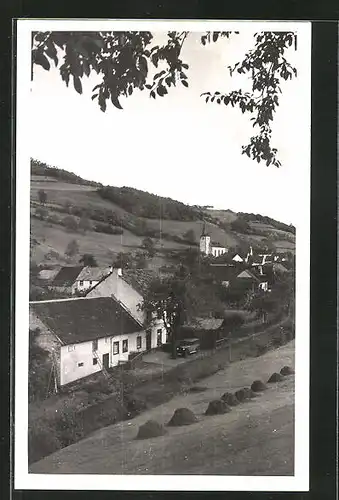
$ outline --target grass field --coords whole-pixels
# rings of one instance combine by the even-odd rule
[[[36,208],[39,198],[38,192],[42,189],[47,193],[47,202],[45,206],[50,215],[64,216],[58,213],[58,208],[70,204],[82,209],[103,209],[113,211],[122,220],[128,222],[128,227],[143,220],[146,229],[152,229],[174,237],[181,237],[189,230],[193,230],[197,243],[203,227],[202,221],[187,222],[162,219],[139,219],[122,208],[111,202],[100,197],[94,187],[63,182],[51,177],[33,175],[31,181],[31,191],[32,211]],[[78,241],[80,249],[79,254],[90,253],[95,255],[99,264],[106,265],[112,261],[112,253],[136,251],[142,244],[143,236],[138,236],[125,229],[123,235],[112,235],[89,231],[85,234],[80,232],[74,233],[68,233],[61,225],[47,223],[36,218],[31,217],[31,231],[32,239],[36,242],[31,253],[32,258],[37,264],[55,261],[61,263],[65,261],[64,252],[70,240],[74,239]],[[205,227],[213,240],[227,247],[233,247],[246,238],[243,234],[238,237],[236,233],[222,229],[215,224],[208,222]],[[261,223],[252,225],[258,229],[258,234],[249,236],[251,239],[259,241],[264,238],[262,231],[272,230],[277,234],[281,234],[282,239],[272,243],[281,251],[294,250],[295,243],[283,239],[285,232]],[[207,210],[208,215],[218,218],[220,221],[229,223],[236,219],[237,214],[227,210]],[[188,248],[188,246],[162,237],[160,241],[154,240],[159,250],[181,249]],[[159,252],[154,260],[154,266],[163,265],[166,261],[166,257]],[[50,252],[58,252],[52,259],[47,257]],[[72,259],[67,262],[73,263]]]
[[[250,358],[230,364],[217,373],[200,382],[206,390],[198,393],[189,393],[178,395],[166,403],[146,411],[133,419],[104,428],[85,439],[63,449],[32,465],[30,472],[34,473],[113,474],[212,474],[235,475],[294,475],[294,376],[288,377],[281,382],[269,385],[268,389],[258,397],[233,408],[230,413],[214,416],[205,416],[204,412],[209,402],[227,391],[233,392],[245,386],[249,386],[255,378],[266,381],[273,372],[278,371],[285,365],[294,366],[294,341],[286,345],[257,358]],[[166,424],[173,414],[174,410],[181,407],[190,408],[198,418],[197,423],[187,426],[167,429],[165,436],[143,440],[135,440],[139,426],[151,419]]]

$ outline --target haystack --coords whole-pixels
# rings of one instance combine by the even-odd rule
[[[231,407],[222,400],[220,399],[218,400],[214,400],[210,402],[208,407],[205,412],[205,415],[217,415],[224,414],[230,411],[231,411]]]
[[[253,392],[261,392],[267,389],[266,385],[260,380],[256,380],[252,383],[251,388]]]
[[[280,373],[274,372],[270,377],[267,382],[269,383],[273,383],[282,381],[283,380],[283,376]]]
[[[250,399],[255,396],[253,392],[250,388],[246,387],[236,391],[235,396],[239,402],[243,402]]]
[[[293,368],[289,366],[285,366],[281,369],[280,374],[286,376],[294,374],[295,372]]]
[[[235,395],[231,393],[227,392],[223,394],[221,398],[227,405],[231,406],[235,406],[239,404],[239,401]]]
[[[137,438],[138,439],[146,439],[154,437],[158,437],[163,435],[167,432],[166,431],[163,425],[158,423],[158,422],[153,420],[149,420],[144,424],[140,426],[138,431]]]
[[[169,421],[167,425],[172,426],[178,426],[189,425],[193,423],[197,422],[197,418],[192,411],[186,408],[178,408],[180,409],[176,409],[170,421]]]

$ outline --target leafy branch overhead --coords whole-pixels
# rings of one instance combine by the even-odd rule
[[[93,89],[92,100],[96,100],[103,113],[107,108],[107,101],[111,101],[116,108],[123,109],[119,98],[131,96],[135,90],[147,90],[151,98],[162,97],[168,94],[170,88],[179,84],[187,88],[189,84],[188,71],[190,66],[181,59],[182,48],[190,32],[168,31],[164,45],[153,45],[154,37],[152,32],[38,32],[33,34],[32,47],[32,79],[34,65],[39,65],[46,70],[50,69],[52,63],[59,68],[60,76],[68,87],[71,80],[76,92],[82,94],[82,79],[95,72],[101,80]],[[206,92],[202,94],[206,101],[233,107],[238,106],[242,112],[250,115],[254,127],[258,130],[257,134],[251,137],[249,144],[243,147],[242,153],[258,162],[265,161],[267,165],[281,166],[277,156],[277,149],[271,146],[272,123],[276,109],[279,105],[279,96],[281,92],[281,82],[291,79],[297,75],[297,70],[285,58],[286,50],[294,46],[296,51],[296,34],[292,32],[263,32],[254,34],[254,48],[246,54],[243,60],[229,67],[230,76],[236,73],[244,76],[244,84],[250,77],[252,89],[248,93],[238,89],[227,93],[218,92]],[[239,33],[227,31],[225,32],[206,32],[199,38],[202,46]]]

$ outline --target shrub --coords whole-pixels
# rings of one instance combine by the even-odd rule
[[[44,419],[35,419],[34,421],[29,423],[28,432],[28,460],[30,464],[35,462],[53,453],[61,448],[62,444],[58,438],[54,429],[50,426],[48,421]]]

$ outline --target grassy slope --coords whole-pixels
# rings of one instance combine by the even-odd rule
[[[293,425],[294,403],[294,377],[288,377],[282,382],[270,385],[267,391],[255,399],[233,408],[229,414],[211,417],[205,417],[204,412],[209,402],[227,391],[233,392],[242,387],[250,385],[253,380],[258,379],[266,381],[274,371],[279,371],[283,365],[294,366],[294,341],[276,350],[271,351],[258,358],[249,358],[229,365],[223,370],[203,380],[201,384],[208,389],[204,392],[179,395],[166,403],[145,412],[131,420],[104,428],[85,439],[58,452],[32,465],[31,472],[36,473],[166,474],[213,474],[236,475],[293,475],[294,446]],[[156,439],[134,440],[139,426],[150,419],[165,423],[170,419],[175,409],[181,407],[191,408],[200,420],[195,424],[185,427],[169,428],[166,435]]]
[[[52,250],[61,255],[55,259],[49,260],[53,264],[63,262],[63,255],[70,240],[75,238],[78,242],[80,247],[80,253],[93,253],[100,264],[106,264],[112,262],[112,253],[133,251],[140,247],[143,238],[135,235],[129,231],[125,230],[123,235],[110,235],[89,231],[85,234],[80,233],[72,234],[59,225],[52,225],[32,217],[31,229],[33,238],[39,243],[32,249],[32,259],[37,263],[46,262],[45,255]],[[52,215],[57,206],[70,202],[79,207],[104,209],[113,210],[117,215],[130,221],[137,219],[120,207],[107,200],[102,199],[96,192],[96,187],[62,182],[52,177],[33,175],[31,185],[31,200],[36,203],[38,199],[38,192],[41,188],[46,191],[48,200],[46,207]],[[169,220],[144,219],[148,228],[160,230],[173,236],[182,236],[187,230],[192,229],[198,241],[202,228],[202,221],[185,222]],[[230,231],[224,230],[213,224],[207,222],[206,227],[212,239],[226,246],[235,246],[239,240],[237,235]],[[257,234],[250,237],[254,240],[260,240],[264,238],[263,231],[271,231],[282,235],[282,239],[274,242],[275,246],[281,250],[293,250],[294,246],[293,242],[283,240],[284,231],[280,231],[264,224],[251,225],[257,228]],[[225,223],[231,223],[238,215],[228,210],[206,210],[208,215],[216,218]],[[173,249],[186,248],[186,245],[166,240],[156,242],[159,249]],[[165,261],[158,256],[157,261],[160,266]]]
[[[80,247],[80,253],[92,253],[97,256],[98,262],[104,264],[109,263],[112,259],[110,253],[127,252],[135,250],[141,245],[143,238],[135,235],[129,231],[125,230],[123,235],[110,235],[89,231],[85,234],[79,233],[69,233],[62,227],[58,225],[50,225],[33,217],[31,221],[32,236],[40,243],[32,250],[32,259],[38,263],[45,261],[44,255],[53,250],[63,255],[70,240],[75,238],[78,242]],[[48,200],[45,208],[52,214],[56,206],[70,202],[79,207],[103,208],[115,211],[121,217],[134,218],[120,207],[100,197],[96,192],[96,188],[57,181],[53,179],[49,180],[45,177],[40,181],[39,176],[33,176],[31,186],[31,201],[38,202],[38,191],[42,189],[46,191]],[[201,233],[202,227],[202,222],[186,222],[166,220],[143,219],[149,228],[160,229],[164,232],[173,235],[181,236],[189,229],[193,229],[196,235],[197,241]],[[213,238],[227,245],[234,245],[237,241],[231,233],[226,233],[215,225],[207,223],[207,228]],[[163,240],[157,243],[158,248],[171,249],[187,248],[187,246],[173,241]]]

